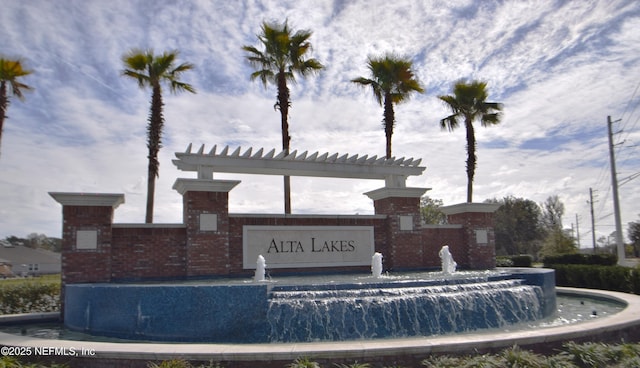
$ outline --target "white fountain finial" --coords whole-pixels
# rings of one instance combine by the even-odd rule
[[[442,271],[446,275],[454,273],[456,270],[457,264],[454,260],[449,250],[449,246],[445,244],[441,249],[439,253],[440,259],[441,257]]]
[[[261,255],[259,255],[257,259],[256,265],[256,269],[254,277],[254,281],[257,282],[265,281],[265,277],[266,263],[265,258]]]

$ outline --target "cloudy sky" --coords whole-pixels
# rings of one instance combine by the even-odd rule
[[[180,61],[192,62],[197,68],[183,76],[199,93],[165,96],[166,131],[160,157],[160,177],[157,183],[155,223],[181,223],[181,196],[171,188],[177,177],[195,177],[195,173],[179,172],[170,161],[190,144],[212,146],[280,148],[279,112],[274,111],[275,87],[251,82],[241,45],[255,45],[262,21],[287,20],[294,29],[312,29],[313,56],[327,67],[317,76],[301,80],[291,88],[292,104],[290,115],[292,150],[384,156],[384,135],[381,125],[382,111],[369,92],[349,82],[353,78],[367,75],[366,57],[392,51],[410,57],[426,92],[396,107],[396,128],[393,138],[393,156],[422,158],[426,173],[410,179],[409,186],[433,188],[427,193],[448,205],[466,201],[465,142],[464,130],[442,131],[437,123],[449,113],[436,96],[450,93],[452,83],[460,78],[486,80],[491,100],[504,103],[503,123],[492,128],[477,128],[479,162],[475,180],[474,201],[513,195],[541,203],[550,195],[558,195],[566,207],[564,225],[568,229],[578,218],[582,247],[591,247],[589,188],[594,188],[597,237],[609,235],[614,229],[607,137],[607,115],[615,119],[619,180],[639,173],[640,113],[640,1],[482,1],[354,0],[260,1],[0,0],[0,54],[21,57],[34,73],[23,81],[36,89],[22,102],[12,100],[0,148],[0,238],[11,235],[24,236],[33,232],[61,236],[61,206],[48,195],[48,191],[124,193],[127,201],[116,210],[116,223],[143,223],[146,192],[146,125],[151,91],[139,89],[134,81],[121,77],[122,55],[131,48],[180,51]],[[292,178],[293,213],[373,214],[372,201],[361,193],[381,187],[383,182],[333,179]],[[230,193],[230,211],[236,213],[282,213],[282,181],[281,177],[221,174],[217,178],[240,178],[243,182]],[[640,180],[632,180],[620,187],[623,226],[640,219]]]

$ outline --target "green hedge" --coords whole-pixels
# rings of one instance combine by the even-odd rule
[[[533,262],[533,257],[529,255],[517,255],[515,256],[502,256],[496,257],[496,267],[531,267]]]
[[[553,256],[546,256],[543,261],[545,267],[552,267],[557,264],[570,264],[593,265],[611,266],[617,264],[617,256],[610,254],[584,254],[576,253],[574,254],[565,254]]]
[[[555,269],[556,285],[561,286],[598,289],[626,292],[640,295],[640,269],[617,266],[605,266],[589,265],[567,264],[555,264],[551,267]]]
[[[520,255],[516,256],[512,256],[511,258],[513,262],[513,266],[516,267],[531,267],[533,262],[533,257],[529,255]]]
[[[11,314],[41,312],[52,312],[60,310],[60,284],[27,282],[22,284],[8,285],[4,285],[0,284],[0,314]]]

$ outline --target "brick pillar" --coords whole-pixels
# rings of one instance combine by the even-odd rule
[[[463,226],[464,238],[467,243],[458,245],[450,244],[450,249],[456,261],[464,268],[473,269],[491,269],[496,267],[494,220],[494,212],[499,208],[499,204],[477,203],[463,203],[455,205],[442,207],[441,209],[447,216],[449,224],[460,224]],[[460,252],[459,246],[464,249],[466,258],[462,258],[460,263],[457,260],[455,251]]]
[[[62,207],[63,219],[61,253],[61,315],[64,319],[65,299],[65,289],[67,284],[109,282],[111,278],[111,250],[113,213],[115,208],[124,202],[124,194],[65,193],[51,192],[49,193]]]
[[[114,209],[124,202],[124,194],[64,193],[52,192],[50,195],[63,206],[62,252],[61,256],[62,260],[61,269],[62,285],[70,283],[101,282],[109,282],[111,278],[111,257],[112,225]]]
[[[393,188],[385,187],[364,194],[374,201],[375,214],[387,215],[386,237],[387,241],[385,249],[375,249],[384,255],[384,269],[408,269],[424,267],[422,247],[422,237],[420,229],[421,220],[419,207],[421,196],[429,189],[423,188]],[[375,234],[376,238],[383,234]]]
[[[188,179],[178,178],[173,187],[183,196],[183,221],[186,227],[187,238],[186,243],[186,271],[188,277],[216,275],[228,275],[230,268],[229,239],[228,192],[241,182],[230,180],[195,179]]]

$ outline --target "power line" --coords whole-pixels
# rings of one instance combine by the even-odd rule
[[[624,116],[629,108],[633,99],[640,88],[640,83],[639,81],[630,99],[629,100],[625,109],[621,115],[621,119],[624,119]],[[634,108],[634,109],[630,115],[633,115],[633,112],[638,105],[637,103]],[[624,130],[624,125],[623,128]]]

